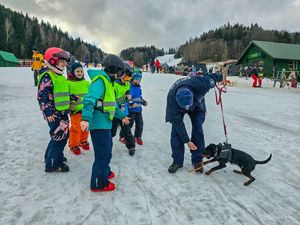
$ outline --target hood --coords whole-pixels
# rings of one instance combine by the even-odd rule
[[[109,77],[104,70],[96,69],[89,69],[88,68],[87,73],[92,81],[96,76],[101,75],[102,75],[108,78],[109,81],[110,79]]]

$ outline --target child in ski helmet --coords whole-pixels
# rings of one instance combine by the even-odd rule
[[[60,48],[53,47],[47,49],[44,56],[45,62],[48,69],[39,76],[38,87],[38,94],[37,98],[41,109],[50,129],[50,136],[51,138],[45,153],[45,172],[69,172],[69,167],[64,162],[65,160],[63,152],[68,139],[68,135],[69,121],[68,116],[70,104],[69,86],[66,79],[63,75],[67,62],[69,59],[69,53]]]
[[[125,70],[123,74],[119,74],[118,79],[114,82],[114,86],[116,97],[116,101],[119,108],[123,111],[125,115],[128,115],[128,105],[127,101],[131,99],[130,92],[130,84],[128,80],[130,80],[132,73],[132,69],[130,65],[126,63],[125,64]],[[130,126],[122,123],[122,121],[116,118],[114,118],[112,128],[112,136],[114,137],[116,134],[118,126],[121,125],[121,132],[124,136],[125,140],[125,144],[128,150],[130,156],[133,156],[135,152],[135,145],[134,138],[131,132]]]
[[[135,142],[140,145],[143,145],[142,135],[143,129],[143,121],[142,110],[142,106],[147,106],[147,101],[143,99],[142,94],[142,90],[140,84],[142,77],[142,73],[139,69],[135,69],[131,80],[130,93],[132,98],[131,101],[132,102],[129,107],[130,128],[131,127],[132,129],[134,122],[135,124],[135,130],[134,134]]]
[[[71,122],[69,142],[68,144],[70,151],[76,155],[79,155],[81,152],[80,146],[84,150],[90,150],[88,141],[89,131],[82,131],[80,125],[82,115],[82,111],[83,107],[82,101],[84,97],[87,93],[90,85],[89,81],[85,80],[84,73],[82,65],[78,62],[74,62],[71,67],[70,75],[68,73],[68,80],[70,87],[70,94],[75,98],[71,100],[71,112],[70,116]]]
[[[123,124],[129,124],[129,118],[117,107],[115,94],[113,84],[114,80],[117,78],[117,74],[121,74],[124,73],[125,67],[123,61],[116,55],[108,54],[110,55],[105,56],[102,62],[104,68],[103,70],[91,69],[87,72],[91,79],[91,84],[88,91],[83,100],[82,118],[81,125],[82,130],[90,130],[93,146],[95,159],[93,165],[90,186],[92,192],[100,192],[111,191],[115,189],[115,184],[108,179],[114,179],[115,173],[109,167],[112,155],[112,134],[111,136],[112,121],[114,117],[121,119]]]

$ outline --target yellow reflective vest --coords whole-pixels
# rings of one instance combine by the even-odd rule
[[[53,84],[53,89],[54,103],[56,110],[61,111],[69,110],[70,106],[70,100],[69,85],[65,77],[62,75],[57,74],[51,71],[46,71],[39,76],[38,85],[39,86],[41,80],[46,74],[50,74],[49,75]]]
[[[105,113],[109,113],[109,116],[110,120],[113,120],[115,114],[116,104],[116,99],[113,85],[112,84],[110,81],[108,81],[106,77],[102,75],[101,75],[94,77],[91,82],[92,83],[101,78],[105,86],[105,91],[104,96],[101,97],[97,102],[95,108],[96,109],[102,110]]]
[[[88,93],[89,85],[90,87],[90,82],[86,80],[74,81],[68,80],[70,90],[70,94],[74,94],[75,95],[79,98],[77,102],[75,102],[74,109],[72,110],[74,114],[75,113],[80,111],[83,109],[83,105],[82,101],[84,96]]]

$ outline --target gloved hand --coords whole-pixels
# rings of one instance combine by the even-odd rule
[[[147,106],[148,104],[148,102],[143,99],[142,100],[142,104],[143,106]]]
[[[60,141],[66,138],[67,134],[68,134],[69,124],[68,122],[61,120],[60,123],[61,124],[57,127],[52,136],[53,140],[58,141]]]

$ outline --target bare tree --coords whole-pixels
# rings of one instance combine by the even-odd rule
[[[5,24],[6,40],[6,45],[7,45],[9,40],[13,34],[14,32],[14,30],[12,24],[11,19],[7,17],[6,19],[5,17]]]

